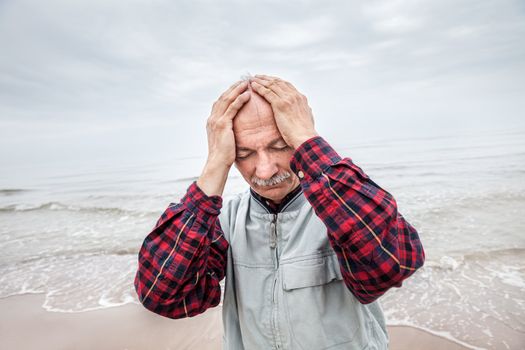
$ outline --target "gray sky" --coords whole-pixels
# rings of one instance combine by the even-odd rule
[[[309,98],[320,134],[336,145],[349,145],[359,141],[458,133],[489,129],[512,129],[525,127],[525,2],[505,0],[491,1],[470,0],[412,1],[239,1],[76,0],[18,1],[2,0],[0,5],[0,161],[5,167],[26,164],[80,162],[103,158],[116,161],[205,156],[206,143],[204,126],[213,102],[231,83],[247,72],[277,75],[290,81]]]

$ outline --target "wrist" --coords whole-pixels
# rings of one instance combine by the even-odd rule
[[[205,165],[200,177],[197,180],[197,184],[199,187],[206,195],[211,196],[216,195],[221,196],[223,192],[230,168],[231,166],[226,165],[223,163],[212,162],[208,161]]]
[[[209,157],[206,161],[203,171],[214,172],[228,172],[231,167],[234,164],[230,164],[224,160],[219,158]]]
[[[204,221],[208,221],[207,217],[211,216],[215,216],[219,214],[222,207],[222,196],[208,196],[199,186],[195,181],[189,187],[186,194],[183,198],[182,201],[190,211],[198,216],[203,217]]]
[[[302,135],[299,137],[294,138],[291,145],[294,149],[296,149],[302,145],[303,143],[312,138],[315,137],[319,136],[316,131]]]
[[[209,153],[205,164],[205,168],[216,169],[225,169],[229,170],[233,164],[235,159],[235,155],[232,160],[228,157],[224,158],[224,154],[216,154],[218,153],[213,154]]]

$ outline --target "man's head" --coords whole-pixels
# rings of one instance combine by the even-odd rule
[[[236,167],[255,192],[262,196],[272,200],[276,203],[280,203],[283,198],[299,184],[299,178],[291,171],[289,162],[294,150],[285,143],[276,125],[271,106],[265,99],[250,89],[251,98],[239,111],[233,121],[233,128],[236,145]]]

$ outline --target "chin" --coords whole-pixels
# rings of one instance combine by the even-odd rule
[[[270,190],[260,191],[260,194],[264,197],[269,199],[275,202],[279,202],[285,197],[288,192],[282,189],[268,189]]]

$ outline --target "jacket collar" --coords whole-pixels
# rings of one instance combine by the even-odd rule
[[[299,201],[296,200],[301,197],[303,193],[300,183],[297,187],[287,194],[279,204],[275,204],[271,200],[264,197],[255,192],[251,187],[250,189],[250,193],[253,200],[269,213],[274,214],[280,213],[286,211],[293,209],[292,207],[295,207],[294,203]]]

